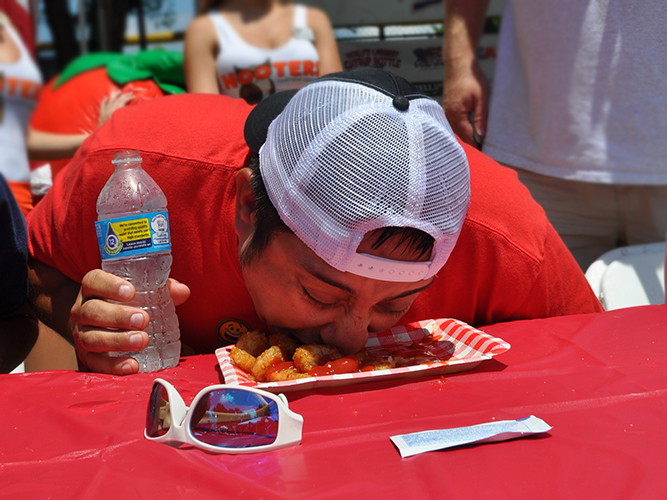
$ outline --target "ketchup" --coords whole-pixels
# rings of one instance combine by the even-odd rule
[[[349,355],[329,362],[324,365],[316,366],[308,372],[309,375],[316,376],[321,376],[337,374],[352,373],[360,371],[361,364],[356,355]]]
[[[289,369],[294,367],[294,363],[290,361],[285,361],[287,362],[280,362],[273,365],[267,370],[266,375],[267,380],[269,376],[270,375],[274,373]]]

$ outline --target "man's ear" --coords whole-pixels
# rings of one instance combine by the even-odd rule
[[[253,175],[253,171],[249,167],[244,167],[237,172],[235,179],[236,190],[235,213],[234,225],[237,236],[241,245],[254,232],[254,211],[255,201],[251,183]]]

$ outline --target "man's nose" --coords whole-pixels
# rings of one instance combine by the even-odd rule
[[[325,343],[336,347],[344,354],[352,354],[357,352],[363,348],[368,340],[370,317],[365,315],[357,315],[348,313],[343,315],[336,321],[325,327],[321,332],[322,339]]]

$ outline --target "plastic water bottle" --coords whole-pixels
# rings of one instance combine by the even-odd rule
[[[172,261],[166,197],[158,185],[142,168],[142,159],[138,151],[115,152],[113,162],[115,170],[100,193],[97,203],[98,221],[95,223],[103,270],[131,282],[137,291],[132,302],[126,304],[146,310],[151,320],[146,330],[150,339],[148,347],[138,352],[110,353],[115,356],[128,355],[139,361],[139,372],[151,372],[178,365],[181,347],[179,326],[174,305],[166,285]]]

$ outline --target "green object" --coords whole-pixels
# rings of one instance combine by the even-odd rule
[[[54,85],[54,89],[83,72],[102,67],[106,67],[109,78],[118,85],[123,85],[129,82],[138,80],[153,79],[158,86],[165,92],[169,94],[178,94],[185,93],[185,79],[183,71],[183,54],[180,52],[160,50],[152,50],[148,51],[140,51],[132,55],[102,52],[83,55],[72,61],[62,72]]]

